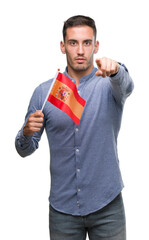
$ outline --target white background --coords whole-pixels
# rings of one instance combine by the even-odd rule
[[[148,192],[149,178],[149,142],[148,138],[149,132],[149,122],[148,105],[149,101],[148,90],[149,86],[148,67],[149,42],[148,25],[149,20],[148,13],[148,0],[136,1],[126,0],[82,1],[78,0],[72,1],[65,0],[61,1],[56,0],[52,1],[48,0],[5,0],[0,2],[0,102],[1,106],[0,125],[1,128],[0,133],[0,151],[1,155],[0,160],[0,239],[5,240],[11,239],[20,240],[49,239],[48,220],[48,200],[50,185],[49,162],[49,154],[48,145],[45,133],[43,134],[39,149],[32,156],[22,159],[17,153],[14,146],[15,137],[23,123],[30,98],[35,87],[54,76],[57,68],[64,70],[66,65],[65,56],[60,53],[59,43],[62,38],[62,30],[63,22],[69,17],[73,15],[80,14],[87,15],[95,19],[98,31],[98,38],[100,42],[100,48],[97,56],[101,57],[105,56],[116,60],[125,63],[135,83],[135,89],[132,95],[127,100],[124,111],[121,131],[118,140],[118,146],[121,170],[125,186],[123,192],[127,221],[127,239],[132,240],[149,239],[148,225],[149,205],[149,196]]]

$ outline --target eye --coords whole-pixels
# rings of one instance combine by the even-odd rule
[[[77,42],[75,41],[69,41],[69,44],[72,46],[76,46],[77,44]]]
[[[92,42],[93,41],[87,40],[84,42],[85,47],[86,46],[90,46]]]

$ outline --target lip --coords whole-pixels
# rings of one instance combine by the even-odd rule
[[[85,62],[86,59],[84,58],[76,58],[76,60],[78,63],[82,63]]]

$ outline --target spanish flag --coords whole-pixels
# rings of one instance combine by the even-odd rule
[[[65,112],[78,126],[80,121],[86,101],[80,97],[77,91],[76,85],[67,77],[63,74],[59,72],[58,73],[58,74],[52,88],[48,97],[47,100],[58,108]]]

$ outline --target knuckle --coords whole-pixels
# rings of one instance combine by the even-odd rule
[[[100,70],[103,72],[105,71],[105,67],[101,66]]]
[[[32,122],[28,122],[28,127],[31,128],[32,128]]]
[[[43,117],[40,118],[41,120],[42,123],[44,119]]]
[[[33,118],[30,114],[30,118],[29,116],[28,121],[29,123],[33,121]]]
[[[42,128],[43,124],[41,123],[37,126],[40,128]]]
[[[110,74],[111,73],[111,69],[109,69],[105,71],[107,72],[105,73]]]
[[[111,73],[115,73],[116,69],[114,66],[111,70]]]

